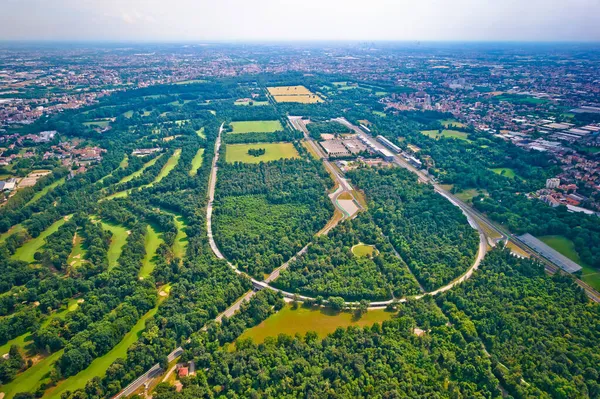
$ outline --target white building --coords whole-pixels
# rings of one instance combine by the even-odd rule
[[[551,189],[552,189],[556,188],[560,186],[560,179],[558,178],[551,178],[546,180],[546,188]]]

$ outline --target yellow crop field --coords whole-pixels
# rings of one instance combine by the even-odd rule
[[[287,86],[269,87],[267,88],[270,94],[274,96],[285,95],[309,95],[314,94],[304,86],[300,85],[298,86]]]
[[[309,104],[323,102],[323,100],[317,95],[313,93],[308,89],[304,86],[280,86],[276,87],[269,87],[267,88],[269,92],[274,98],[278,103],[292,102]]]

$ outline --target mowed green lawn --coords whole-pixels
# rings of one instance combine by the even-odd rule
[[[314,331],[322,338],[335,331],[338,327],[359,326],[369,326],[375,323],[391,319],[394,313],[383,311],[385,310],[370,310],[357,321],[352,312],[335,312],[328,308],[310,309],[302,307],[294,310],[288,305],[275,314],[271,316],[258,325],[245,331],[238,339],[252,338],[255,343],[262,343],[266,337],[276,337],[281,333],[293,336],[297,333],[303,335],[310,331]]]
[[[74,240],[74,244],[71,253],[68,258],[67,262],[71,268],[75,268],[79,267],[84,262],[85,250],[83,244],[84,244],[83,239],[80,234],[75,234]]]
[[[186,232],[186,228],[187,226],[182,216],[176,214],[175,219],[175,224],[177,228],[177,232],[173,246],[173,250],[174,256],[180,259],[183,259],[185,255],[188,242],[188,238]]]
[[[204,148],[200,148],[197,152],[192,161],[191,166],[189,173],[190,176],[194,176],[196,175],[198,170],[202,165],[203,159],[203,155],[205,150]]]
[[[200,127],[200,129],[196,131],[196,133],[200,138],[204,138],[204,139],[206,138],[205,129],[203,126],[201,129]]]
[[[107,256],[108,260],[108,265],[109,269],[113,268],[118,264],[118,260],[121,255],[123,247],[125,244],[129,235],[128,231],[125,227],[118,225],[110,223],[102,222],[102,228],[111,232],[112,234],[111,241],[109,247]]]
[[[600,271],[592,267],[581,260],[576,250],[573,242],[565,236],[557,235],[550,235],[546,236],[541,236],[537,238],[560,253],[570,259],[582,266],[582,275],[581,279],[595,289],[600,291]]]
[[[234,104],[238,106],[250,106],[250,103],[252,103],[252,106],[265,106],[269,105],[269,102],[267,101],[236,101]]]
[[[103,377],[111,364],[118,358],[125,358],[127,354],[127,349],[138,340],[142,332],[145,328],[145,322],[157,313],[158,305],[142,316],[139,320],[129,332],[125,336],[113,349],[103,356],[95,359],[88,368],[73,376],[61,382],[54,388],[47,391],[43,398],[53,398],[60,399],[61,395],[68,390],[73,391],[85,387],[86,383],[96,377]]]
[[[15,252],[12,257],[13,259],[18,260],[24,261],[29,263],[34,261],[34,254],[42,248],[45,243],[45,239],[50,235],[57,231],[59,227],[63,225],[70,216],[66,218],[62,218],[54,223],[44,231],[37,237],[30,240],[26,242],[19,248]]]
[[[127,176],[126,176],[119,181],[119,183],[125,183],[137,177],[141,176],[144,171],[148,168],[156,163],[159,158],[163,156],[163,154],[160,155],[145,163],[141,169]]]
[[[284,129],[280,122],[277,120],[267,120],[265,121],[247,121],[231,122],[230,124],[233,129],[231,133],[232,134],[255,133],[266,132],[268,133],[278,131],[283,131]]]
[[[509,178],[515,178],[513,177],[517,176],[514,170],[510,168],[492,168],[494,169],[490,169],[495,173]]]
[[[0,392],[4,392],[6,395],[3,399],[12,399],[16,393],[23,392],[30,392],[34,391],[39,387],[40,383],[43,379],[47,378],[53,367],[53,364],[63,355],[63,348],[49,356],[44,358],[33,366],[21,373],[17,375],[13,381],[0,387]]]
[[[351,248],[353,254],[358,257],[367,257],[372,256],[376,254],[376,250],[374,246],[360,243],[354,246]]]
[[[443,129],[441,133],[437,130],[427,130],[421,131],[421,133],[437,140],[439,137],[454,138],[466,141],[470,141],[468,138],[468,134],[464,132],[457,131],[455,130]]]
[[[13,234],[25,231],[25,229],[21,224],[17,224],[17,225],[12,226],[9,230],[1,234],[0,235],[0,244],[3,244],[6,240],[7,238]]]
[[[255,143],[251,144],[226,144],[226,161],[229,163],[237,162],[250,163],[257,163],[278,160],[282,158],[288,159],[293,158],[299,158],[299,155],[292,143]],[[260,147],[266,150],[265,154],[257,157],[252,156],[248,154],[248,149],[259,149]]]
[[[143,278],[149,277],[154,269],[155,265],[155,260],[156,252],[159,246],[163,241],[160,235],[155,228],[148,224],[145,239],[145,247],[146,253],[143,262],[142,267],[140,271],[139,276]]]
[[[45,187],[41,190],[36,193],[32,198],[25,206],[26,206],[35,202],[45,195],[46,194],[51,190],[65,183],[66,179],[65,177],[62,178]]]

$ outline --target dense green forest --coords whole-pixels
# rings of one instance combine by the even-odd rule
[[[283,160],[259,164],[223,163],[219,166],[215,201],[213,230],[216,242],[227,258],[241,269],[258,278],[262,278],[264,273],[268,273],[286,261],[308,243],[313,235],[325,226],[332,213],[332,205],[325,192],[333,184],[321,163],[305,158],[295,160]]]
[[[348,301],[364,299],[375,300],[384,300],[419,293],[419,286],[402,259],[396,256],[391,246],[371,219],[370,213],[363,213],[356,219],[342,223],[326,235],[316,239],[305,254],[290,263],[289,268],[285,270],[275,282],[275,286],[290,292],[297,292],[314,297],[340,296]],[[352,251],[352,247],[361,243],[374,245],[377,252],[374,256],[357,256]]]
[[[431,186],[417,183],[417,177],[410,172],[401,168],[379,169],[364,168],[351,171],[348,175],[356,185],[366,192],[369,203],[370,212],[376,225],[380,227],[385,235],[421,284],[427,290],[435,289],[451,281],[462,274],[473,264],[478,248],[478,234],[469,224],[460,209],[435,192]]]
[[[600,318],[600,305],[591,302],[580,288],[569,277],[558,274],[550,277],[545,274],[542,266],[527,260],[516,258],[507,251],[496,250],[488,254],[475,277],[439,298],[438,302],[445,313],[450,314],[451,321],[467,330],[474,327],[468,335],[478,335],[491,355],[497,375],[501,375],[514,397],[552,397],[556,398],[595,397],[600,396],[600,379],[597,366],[600,362],[600,353],[597,349],[600,336],[598,325]]]

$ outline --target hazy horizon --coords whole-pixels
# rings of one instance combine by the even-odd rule
[[[447,1],[425,0],[415,3],[411,1],[373,0],[367,3],[362,1],[324,0],[285,1],[269,0],[254,1],[224,0],[219,2],[186,0],[56,0],[5,0],[0,18],[0,41],[89,42],[154,42],[158,43],[205,42],[353,42],[367,41],[386,42],[571,42],[587,43],[600,41],[600,25],[596,21],[600,11],[600,2],[593,0],[555,1],[531,0],[508,0],[500,2],[491,0],[461,0]]]

